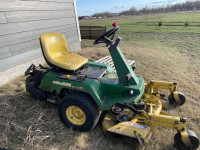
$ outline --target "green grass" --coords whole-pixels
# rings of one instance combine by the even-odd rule
[[[80,22],[80,25],[87,25],[102,26],[106,26],[108,29],[111,28],[111,25],[115,20],[121,29],[120,33],[126,33],[131,31],[131,33],[139,32],[146,33],[192,33],[192,34],[196,33],[200,33],[199,27],[190,25],[200,25],[200,20],[199,19],[200,12],[178,12],[180,13],[176,13],[156,14],[152,15],[134,16],[118,20],[109,19],[109,20],[90,21],[84,22]],[[161,20],[163,23],[163,25],[160,29],[158,26],[158,22]],[[187,29],[184,25],[188,20],[189,26]],[[145,22],[143,23],[136,23],[138,22]],[[193,22],[199,22],[199,23],[191,23]],[[175,23],[169,23],[171,22],[177,22]],[[172,26],[174,25],[179,25],[177,26]]]
[[[149,15],[137,16],[127,17],[116,20],[111,19],[107,20],[100,20],[94,21],[80,22],[80,25],[99,26],[106,26],[108,31],[111,27],[112,23],[115,22],[120,26],[120,30],[117,32],[117,36],[123,37],[123,40],[141,47],[154,47],[155,44],[160,46],[161,49],[164,45],[170,48],[177,49],[181,53],[185,55],[196,56],[196,55],[200,56],[200,47],[199,43],[200,39],[200,20],[199,19],[200,12],[180,12],[178,13],[173,13],[159,14]],[[163,22],[163,26],[159,28],[158,24],[160,20]],[[183,25],[188,21],[189,25],[187,28]],[[83,40],[83,46],[86,44],[88,47],[88,43]],[[190,23],[192,22],[199,22],[199,23]]]

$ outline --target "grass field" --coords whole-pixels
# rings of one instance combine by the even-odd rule
[[[200,138],[200,89],[200,71],[199,67],[200,63],[200,27],[194,26],[190,27],[178,26],[164,26],[160,28],[157,26],[153,26],[145,23],[141,24],[135,22],[159,21],[162,17],[162,21],[171,22],[183,22],[189,20],[194,22],[198,20],[199,11],[192,13],[177,13],[169,14],[149,15],[117,20],[120,30],[116,36],[122,36],[123,40],[120,44],[120,48],[128,59],[132,59],[136,61],[137,67],[136,71],[137,75],[143,76],[146,82],[153,80],[161,80],[178,82],[178,89],[187,97],[187,102],[182,106],[177,108],[169,106],[167,102],[164,102],[168,108],[167,114],[186,118],[188,122],[187,128],[194,130]],[[0,147],[15,149],[39,149],[62,150],[68,149],[71,150],[78,150],[82,149],[91,150],[109,150],[113,149],[120,150],[128,150],[139,147],[133,139],[115,135],[104,136],[101,130],[101,122],[91,131],[84,133],[74,131],[64,126],[60,120],[57,113],[57,107],[51,104],[37,100],[35,100],[25,93],[24,76],[19,78],[0,88]],[[150,150],[173,150],[173,138],[176,132],[176,130],[158,127],[156,130],[147,149]],[[91,40],[82,40],[82,50],[80,54],[86,57],[90,60],[95,60],[109,54],[107,49],[104,44],[93,46]],[[109,29],[114,20],[106,20],[104,21],[81,22],[80,25],[98,25],[105,26]]]

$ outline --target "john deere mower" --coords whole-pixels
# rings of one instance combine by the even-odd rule
[[[126,60],[123,54],[118,46],[122,38],[117,38],[115,42],[113,41],[115,33],[120,27],[113,23],[114,28],[108,31],[95,40],[94,44],[102,43],[106,43],[116,70],[116,72],[111,65],[89,61],[83,57],[71,52],[68,47],[64,35],[57,33],[49,33],[41,35],[40,40],[42,52],[45,59],[49,67],[37,66],[31,65],[25,73],[28,76],[26,80],[26,90],[34,98],[58,104],[58,112],[61,119],[64,124],[76,130],[83,131],[87,131],[95,127],[102,111],[107,112],[102,122],[103,131],[107,132],[111,132],[131,137],[137,138],[141,146],[141,149],[145,149],[150,141],[153,131],[159,126],[171,128],[175,129],[177,132],[174,137],[174,144],[177,149],[197,149],[199,146],[199,140],[196,134],[190,130],[186,130],[187,119],[166,115],[164,111],[166,108],[160,99],[163,99],[164,95],[159,93],[159,89],[168,89],[170,94],[168,98],[169,103],[173,105],[180,106],[184,104],[186,99],[183,94],[177,91],[177,84],[172,82],[156,81],[153,80],[146,84],[143,78],[136,75],[134,71],[136,65],[130,66]]]

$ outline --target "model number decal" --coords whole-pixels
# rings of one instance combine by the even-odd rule
[[[124,122],[124,125],[132,126],[133,127],[145,130],[147,130],[147,126],[135,123],[131,122]]]
[[[54,84],[55,84],[69,87],[74,88],[81,90],[83,90],[83,87],[79,87],[73,86],[69,83],[56,81],[51,82]]]
[[[71,84],[69,83],[62,82],[56,81],[51,82],[54,84],[56,84],[66,86],[71,87]]]
[[[117,75],[115,74],[109,74],[107,78],[109,78],[113,79],[117,78]]]

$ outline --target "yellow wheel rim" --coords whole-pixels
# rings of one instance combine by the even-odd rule
[[[84,124],[86,120],[86,116],[83,110],[80,108],[76,106],[71,106],[67,108],[66,111],[66,116],[69,121],[75,125],[82,125]]]

